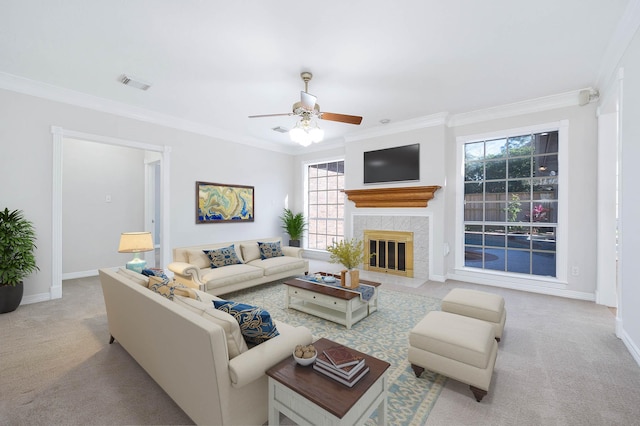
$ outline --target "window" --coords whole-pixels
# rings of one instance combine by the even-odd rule
[[[464,210],[463,215],[464,237],[464,267],[550,277],[556,277],[556,239],[558,228],[558,180],[559,172],[558,149],[559,131],[554,131],[525,134],[465,142],[463,148],[464,174]]]
[[[308,207],[307,213],[308,221],[308,249],[324,250],[334,242],[344,239],[344,192],[344,161],[336,161],[309,165],[307,169]]]

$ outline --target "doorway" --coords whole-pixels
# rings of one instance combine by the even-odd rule
[[[161,236],[161,210],[160,206],[161,192],[161,161],[157,153],[147,153],[151,158],[145,159],[145,229],[152,233],[155,248],[154,251],[147,256],[147,264],[156,267],[161,267],[162,263],[160,258]]]
[[[168,194],[169,180],[170,148],[166,146],[153,145],[139,142],[84,133],[52,126],[51,130],[53,138],[52,217],[52,272],[50,292],[50,299],[62,298],[62,281],[63,277],[62,258],[63,241],[62,224],[63,213],[62,206],[63,195],[62,180],[64,139],[66,138],[136,149],[155,153],[158,165],[156,181],[157,191],[153,193],[159,195],[158,203],[154,202],[158,207],[154,217],[158,226],[158,241],[163,241],[159,245],[159,263],[166,265],[170,262],[169,237],[169,198]]]

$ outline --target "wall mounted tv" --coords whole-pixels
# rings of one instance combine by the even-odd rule
[[[396,147],[372,151],[364,152],[364,184],[375,183],[420,180],[420,144],[409,145]]]

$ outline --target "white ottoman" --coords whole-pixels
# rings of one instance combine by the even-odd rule
[[[495,334],[495,339],[499,342],[502,336],[506,319],[506,310],[504,306],[504,298],[498,295],[481,291],[457,288],[450,291],[443,299],[441,305],[441,310],[447,312],[478,319],[488,322],[493,326]]]
[[[494,336],[493,327],[485,321],[440,311],[431,311],[410,331],[408,359],[417,377],[426,369],[470,385],[470,388],[478,402],[488,393],[497,355],[498,346]]]

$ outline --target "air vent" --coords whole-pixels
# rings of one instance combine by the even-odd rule
[[[142,81],[136,78],[123,74],[120,78],[120,82],[125,85],[139,89],[145,91],[151,87],[151,84]]]
[[[281,127],[282,126],[278,126],[271,129],[273,130],[280,133],[285,133],[289,132],[289,130]]]

